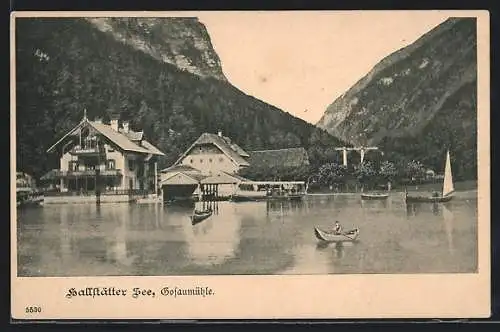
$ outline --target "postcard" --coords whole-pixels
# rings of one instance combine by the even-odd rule
[[[14,12],[11,16],[11,214],[12,318],[20,320],[65,319],[263,319],[482,318],[490,316],[489,12],[485,11],[358,11],[164,12]]]

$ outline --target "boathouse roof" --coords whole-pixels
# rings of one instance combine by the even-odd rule
[[[176,172],[170,175],[164,179],[160,181],[160,184],[163,185],[169,184],[172,185],[177,185],[182,184],[180,185],[191,184],[198,184],[204,179],[208,177],[201,174],[194,173]]]

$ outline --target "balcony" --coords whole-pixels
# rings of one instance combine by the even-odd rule
[[[59,170],[53,170],[52,174],[54,178],[58,178],[79,177],[95,177],[96,175],[96,170],[93,170],[90,169],[86,170],[63,171]],[[113,177],[122,176],[121,170],[117,169],[106,169],[104,170],[100,170],[99,175],[100,176],[105,177],[110,176],[108,177]]]
[[[103,148],[99,146],[79,146],[79,145],[74,147],[74,148],[70,150],[70,153],[74,155],[91,156],[98,155],[106,153],[105,152]]]

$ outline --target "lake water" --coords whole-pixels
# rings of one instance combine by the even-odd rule
[[[17,235],[18,245],[18,275],[23,276],[180,275],[233,274],[342,274],[365,273],[452,273],[477,271],[477,200],[475,192],[458,194],[451,202],[444,204],[423,204],[406,206],[400,194],[395,194],[386,201],[361,201],[358,195],[308,196],[301,202],[257,202],[239,203],[225,202],[211,203],[216,211],[211,217],[193,227],[189,218],[194,207],[128,204],[103,204],[99,207],[93,204],[51,205],[36,208],[18,209]],[[357,226],[361,230],[358,242],[341,245],[319,245],[313,231],[313,226],[330,227],[335,220],[339,220],[345,230]],[[197,203],[196,208],[203,208],[202,203]]]

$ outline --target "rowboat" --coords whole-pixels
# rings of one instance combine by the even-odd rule
[[[366,200],[386,200],[389,196],[389,194],[387,193],[362,193],[361,195],[361,199]]]
[[[208,210],[200,211],[196,211],[196,209],[194,213],[191,217],[192,223],[193,225],[198,223],[206,219],[211,216],[213,212],[211,209],[206,209]]]
[[[446,158],[444,179],[443,184],[442,193],[436,193],[432,195],[409,195],[405,187],[405,202],[410,203],[442,203],[449,202],[453,198],[454,188],[451,167],[450,155],[448,150]]]
[[[337,234],[333,232],[329,232],[322,230],[318,227],[315,227],[314,230],[316,238],[321,241],[328,242],[355,242],[358,237],[360,232],[358,228],[353,229],[349,231],[341,233],[342,234]]]
[[[44,197],[43,193],[40,192],[28,187],[18,187],[20,188],[16,188],[16,203],[17,207],[26,206],[38,206],[43,204],[44,202]]]

